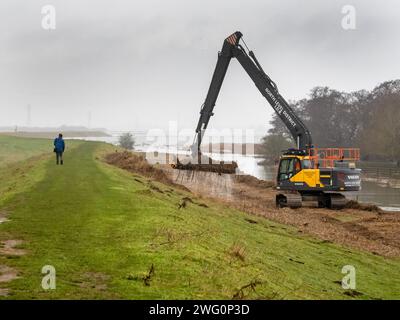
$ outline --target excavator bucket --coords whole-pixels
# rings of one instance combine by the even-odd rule
[[[196,161],[185,159],[187,161],[180,161],[178,157],[175,163],[170,166],[175,169],[182,170],[202,171],[207,172],[212,172],[220,174],[235,174],[238,167],[237,163],[233,161],[227,163],[223,161],[216,161],[206,156],[207,161],[204,161],[204,156],[202,156],[202,161],[199,163]]]

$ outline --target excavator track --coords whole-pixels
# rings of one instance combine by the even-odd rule
[[[292,192],[286,193],[278,193],[276,197],[276,206],[281,208],[285,207],[289,207],[293,209],[302,207],[302,202],[304,201],[313,200],[309,197],[303,197],[300,193]],[[337,193],[327,193],[319,196],[320,199],[319,204],[320,207],[325,207],[330,209],[339,210],[345,207],[347,201],[344,195]]]
[[[330,209],[336,209],[338,210],[344,208],[347,202],[345,196],[339,193],[333,193],[331,194],[327,194],[326,197],[327,197],[326,202],[326,207]]]
[[[302,198],[301,194],[297,193],[279,193],[276,197],[276,206],[281,208],[285,207],[289,207],[293,209],[299,208],[302,207]]]

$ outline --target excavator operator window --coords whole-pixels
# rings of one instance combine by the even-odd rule
[[[301,170],[301,163],[299,159],[295,158],[292,158],[288,159],[282,159],[280,163],[279,168],[278,180],[281,181],[290,179],[292,177]]]
[[[279,166],[279,170],[278,181],[287,180],[290,178],[290,173],[293,172],[293,159],[282,159]]]
[[[313,168],[313,164],[312,164],[311,160],[306,159],[302,161],[302,165],[303,169],[311,169]]]
[[[301,171],[301,163],[299,159],[294,159],[294,162],[295,174]]]

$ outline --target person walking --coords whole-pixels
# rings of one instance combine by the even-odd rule
[[[54,151],[56,154],[56,164],[59,165],[59,164],[63,165],[63,154],[65,150],[65,143],[63,139],[63,135],[60,133],[56,139],[55,137],[54,144]]]

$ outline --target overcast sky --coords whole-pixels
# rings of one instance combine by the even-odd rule
[[[171,121],[177,120],[180,127],[194,128],[197,122],[199,109],[205,98],[219,51],[226,36],[237,30],[242,31],[246,42],[255,52],[264,69],[277,84],[286,100],[306,97],[312,87],[322,85],[348,91],[372,88],[380,82],[400,78],[400,2],[396,0],[344,0],[248,0],[244,1],[224,0],[148,0],[144,1],[120,0],[0,0],[0,126],[13,125],[27,125],[27,104],[31,105],[31,126],[87,125],[89,111],[92,115],[91,126],[117,130],[163,128]],[[220,95],[210,127],[254,128],[267,127],[273,111],[237,62],[233,60]],[[356,30],[344,30],[341,25],[342,7],[348,3],[356,7]],[[50,3],[56,8],[56,30],[44,30],[41,25],[42,20],[41,7]]]

